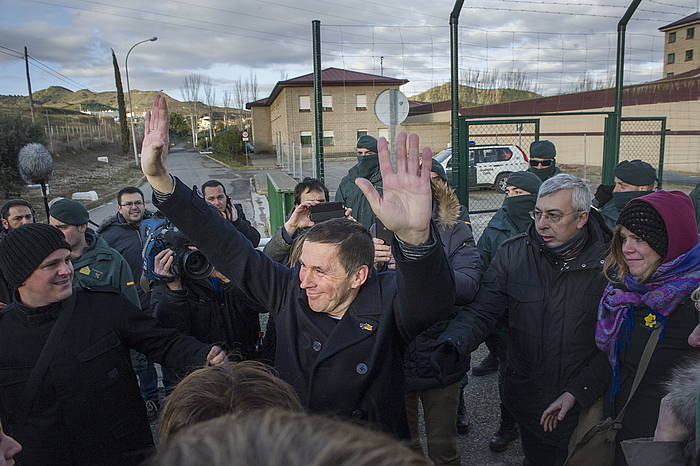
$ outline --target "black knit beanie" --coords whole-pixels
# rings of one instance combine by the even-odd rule
[[[58,249],[70,249],[69,244],[65,241],[63,233],[51,225],[35,223],[24,225],[16,229],[10,230],[0,242],[0,268],[9,285],[14,288],[18,288],[51,253]]]
[[[640,238],[647,242],[652,249],[662,258],[666,257],[668,246],[668,235],[664,221],[662,217],[656,209],[646,202],[631,200],[625,207],[617,220],[617,224],[621,225]]]

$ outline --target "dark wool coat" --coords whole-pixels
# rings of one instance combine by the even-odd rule
[[[653,437],[658,417],[660,402],[668,390],[666,383],[670,380],[673,370],[690,358],[700,356],[700,350],[689,345],[687,341],[688,337],[698,323],[698,313],[690,297],[686,297],[668,318],[648,366],[647,371],[624,416],[621,429],[617,437],[616,465],[627,465],[619,443],[624,440],[647,437]],[[641,305],[633,311],[634,322],[630,341],[624,347],[619,355],[620,367],[620,389],[611,403],[609,390],[612,373],[606,353],[600,352],[581,376],[586,382],[586,390],[572,391],[580,404],[586,407],[605,394],[606,412],[613,417],[617,415],[628,398],[636,371],[644,349],[651,332],[644,319],[649,313],[647,306]]]
[[[470,354],[463,351],[464,347],[459,343],[461,339],[459,327],[451,326],[449,319],[435,324],[419,335],[410,343],[404,362],[404,369],[408,391],[421,390],[446,386],[461,380],[469,368]],[[459,219],[461,207],[454,191],[446,186],[442,186],[434,192],[433,220],[436,224],[447,257],[453,271],[456,288],[456,304],[460,306],[469,303],[475,297],[479,287],[479,281],[481,276],[479,255],[474,243],[471,225]],[[442,351],[446,351],[433,359],[433,355],[438,349],[437,340],[450,342]]]
[[[506,312],[508,323],[508,351],[503,402],[521,426],[545,443],[565,448],[579,416],[575,408],[553,433],[544,433],[539,421],[543,411],[565,391],[572,391],[584,382],[579,380],[578,374],[598,352],[594,338],[598,306],[606,281],[602,273],[602,263],[607,251],[610,234],[598,213],[592,210],[587,225],[589,238],[586,246],[576,259],[568,263],[562,263],[553,258],[545,247],[541,247],[533,225],[527,234],[519,234],[502,244],[484,275],[477,298],[466,308],[464,327],[464,340],[468,351],[473,351],[493,329],[499,318]]]
[[[276,324],[276,366],[280,376],[294,387],[305,407],[311,412],[332,414],[366,423],[404,438],[408,437],[404,400],[403,353],[408,342],[435,322],[446,319],[451,313],[454,300],[454,284],[447,260],[438,239],[426,255],[415,261],[405,260],[395,244],[394,255],[397,259],[397,272],[377,274],[373,270],[340,322],[331,322],[329,316],[311,311],[304,290],[300,288],[299,265],[291,269],[278,264],[250,246],[249,242],[227,221],[207,207],[203,200],[177,179],[173,194],[158,206],[189,239],[193,240],[221,273],[233,279],[246,295],[272,313]],[[335,327],[329,332],[323,330],[331,325]]]
[[[16,301],[0,313],[0,416],[5,430],[23,445],[23,451],[18,458],[18,464],[42,466],[49,465],[139,465],[154,447],[144,405],[130,361],[129,348],[134,348],[148,355],[150,359],[171,367],[188,368],[202,366],[211,347],[170,329],[164,329],[112,288],[74,290],[73,296],[52,306],[44,312],[29,314]],[[59,313],[73,305],[74,311],[38,390],[26,423],[18,410],[27,381]]]

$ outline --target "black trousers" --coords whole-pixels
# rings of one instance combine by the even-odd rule
[[[565,462],[568,454],[567,447],[562,448],[543,443],[536,436],[521,425],[520,426],[520,431],[522,447],[529,466],[562,466]]]

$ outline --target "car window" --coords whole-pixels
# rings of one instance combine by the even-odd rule
[[[512,151],[508,148],[498,148],[497,151],[498,154],[497,159],[499,161],[507,161],[511,159],[512,155]]]

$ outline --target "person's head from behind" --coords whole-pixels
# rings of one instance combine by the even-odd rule
[[[210,180],[204,183],[201,186],[203,196],[206,202],[214,206],[220,212],[225,212],[227,207],[228,197],[224,186],[219,180]]]
[[[160,444],[166,443],[175,432],[189,425],[228,414],[273,407],[277,407],[292,410],[302,410],[297,396],[291,386],[273,374],[271,367],[254,361],[245,361],[237,363],[229,362],[222,365],[210,366],[196,370],[183,379],[166,399],[160,424]]]
[[[305,290],[310,308],[316,312],[325,313],[338,318],[342,317],[366,280],[374,257],[374,246],[369,231],[357,222],[344,218],[338,218],[315,224],[305,235],[299,260],[300,264],[299,278],[301,288]]]
[[[13,199],[5,202],[0,210],[0,215],[3,229],[8,230],[16,229],[25,224],[35,223],[34,212],[31,204],[24,200],[20,199]]]
[[[29,307],[36,308],[66,299],[72,294],[72,285],[73,269],[70,259],[70,245],[65,241],[64,236],[60,231],[51,225],[34,223],[10,231],[0,243],[0,265],[5,279],[12,289],[16,289],[22,303]]]
[[[318,179],[307,177],[295,186],[294,195],[295,205],[298,205],[304,202],[308,201],[329,202],[329,192],[327,187]]]
[[[657,178],[656,171],[650,164],[641,160],[626,160],[619,163],[614,169],[615,183],[613,193],[634,192],[645,192],[652,191]]]
[[[190,427],[177,434],[170,442],[162,447],[150,464],[157,466],[183,466],[193,464],[205,464],[213,466],[247,465],[266,466],[428,466],[425,459],[385,434],[368,430],[353,424],[320,416],[274,409],[258,412],[251,412],[220,417]]]
[[[618,218],[611,245],[611,249],[604,266],[605,276],[621,283],[629,274],[640,282],[648,281],[660,265],[674,260],[694,248],[699,240],[692,202],[688,196],[680,191],[659,191],[631,200],[625,207]]]
[[[566,174],[560,174],[552,177],[543,182],[539,190],[533,215],[536,229],[546,246],[554,249],[564,244],[580,231],[588,222],[592,196],[590,189],[582,179]]]
[[[118,211],[127,223],[138,225],[144,217],[145,211],[145,204],[143,192],[139,188],[133,187],[125,187],[119,191],[117,195]]]
[[[21,452],[22,448],[20,444],[14,439],[4,433],[1,421],[0,424],[0,466],[11,466],[15,464],[14,457]]]

